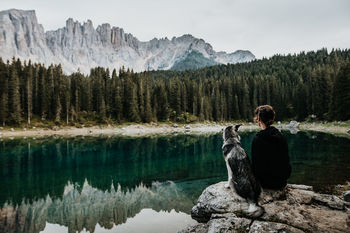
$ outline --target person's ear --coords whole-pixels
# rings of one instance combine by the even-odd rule
[[[235,126],[235,131],[237,132],[239,127],[243,124],[238,124],[236,125]]]

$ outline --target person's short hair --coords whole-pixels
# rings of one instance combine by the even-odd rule
[[[259,121],[263,122],[267,127],[273,124],[273,123],[275,119],[275,112],[272,106],[268,105],[262,105],[258,107],[257,107],[254,112],[255,113],[255,117],[254,119],[256,122]]]

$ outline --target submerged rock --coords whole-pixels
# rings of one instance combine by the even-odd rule
[[[191,216],[200,223],[190,227],[181,231],[182,233],[191,232],[247,232],[251,233],[256,232],[350,232],[350,211],[343,200],[333,195],[315,193],[311,186],[301,185],[289,185],[283,190],[278,192],[266,190],[262,192],[259,202],[265,209],[265,213],[256,220],[245,215],[248,204],[244,199],[224,187],[225,182],[221,182],[210,186],[205,189],[199,198],[197,204],[192,208]]]

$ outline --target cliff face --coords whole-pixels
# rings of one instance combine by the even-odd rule
[[[248,207],[248,202],[224,187],[225,182],[221,182],[210,186],[204,190],[197,203],[192,210],[192,217],[201,223],[181,231],[182,233],[193,232],[212,232],[247,232],[251,233],[266,232],[330,232],[334,233],[339,232],[350,232],[350,204],[333,195],[319,194],[312,191],[312,187],[301,185],[288,185],[284,191],[278,192],[268,192],[264,191],[261,196],[259,202],[265,208],[265,213],[260,217],[256,219],[248,217],[244,214]]]
[[[48,57],[52,56],[52,54],[48,49],[46,43],[46,39],[44,30],[42,26],[38,22],[34,11],[27,11],[9,10],[0,12],[0,56],[4,59],[10,59],[14,56],[22,58],[30,59],[35,60],[39,62],[45,62]]]
[[[123,66],[138,71],[150,70],[185,69],[202,67],[215,64],[245,62],[255,59],[254,55],[251,52],[239,50],[233,53],[219,52],[214,51],[211,45],[200,39],[196,38],[189,34],[179,37],[159,39],[156,38],[146,42],[141,42],[131,34],[127,33],[121,28],[113,27],[108,24],[102,24],[95,29],[90,20],[82,24],[72,19],[67,19],[65,27],[52,31],[44,32],[43,28],[38,22],[34,11],[26,11],[13,9],[0,12],[0,56],[5,60],[11,60],[13,56],[26,60],[30,59],[34,62],[38,62],[48,65],[52,63],[61,64],[66,73],[76,72],[78,68],[84,73],[88,73],[91,68],[98,66],[117,69]],[[199,59],[195,59],[193,65],[178,65],[194,51]]]

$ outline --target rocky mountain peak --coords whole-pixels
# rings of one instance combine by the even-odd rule
[[[34,10],[23,10],[12,9],[0,12],[0,56],[5,60],[10,60],[14,56],[24,60],[30,59],[34,62],[38,62],[48,65],[53,63],[57,64],[61,64],[66,73],[76,72],[78,68],[84,73],[88,73],[91,68],[98,66],[109,68],[111,70],[115,68],[118,69],[122,66],[138,71],[164,69],[172,69],[176,67],[196,68],[221,63],[227,63],[246,62],[256,58],[248,51],[237,51],[233,53],[219,52],[214,51],[210,44],[189,34],[186,34],[179,37],[173,37],[170,41],[167,37],[159,39],[155,38],[149,41],[142,42],[129,33],[125,33],[122,28],[112,26],[107,23],[97,26],[95,29],[91,20],[81,23],[70,17],[66,22],[65,27],[45,32],[42,26],[39,24]],[[191,54],[191,63],[197,64],[182,66],[180,62],[185,60]]]

